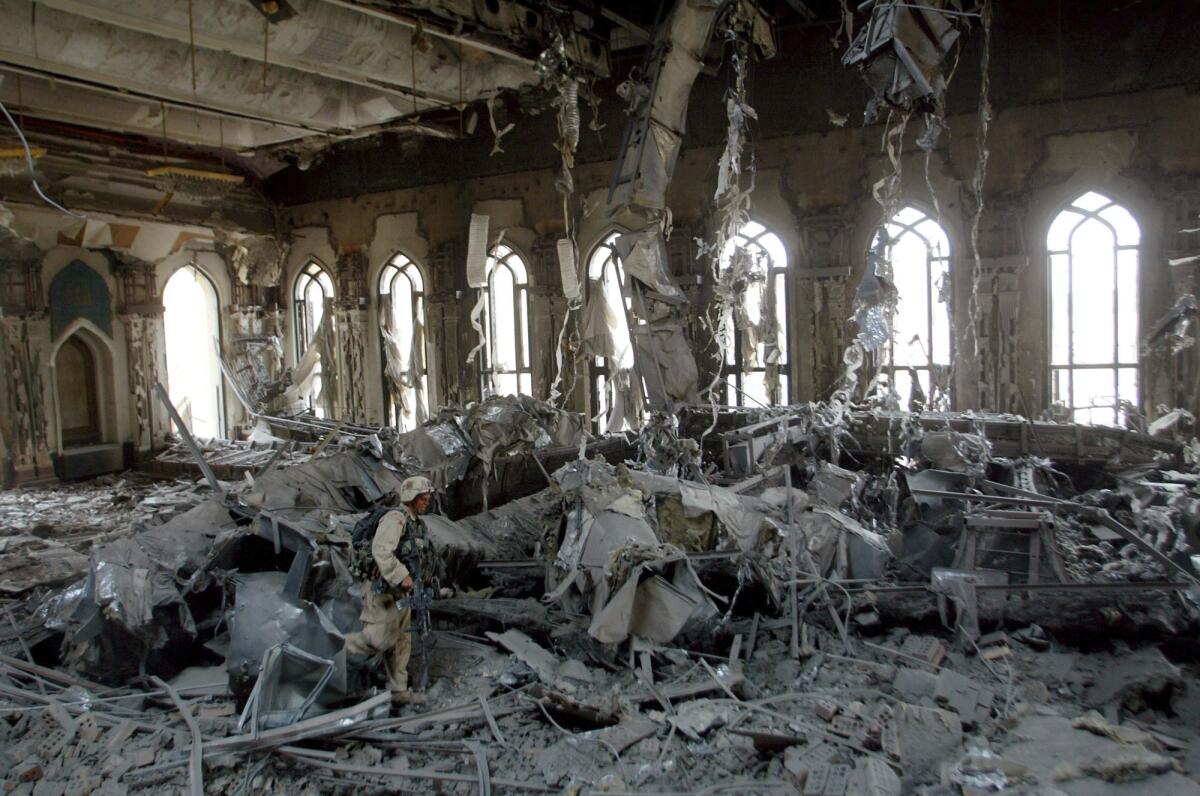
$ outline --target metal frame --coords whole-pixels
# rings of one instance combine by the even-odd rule
[[[307,349],[316,330],[308,328],[306,294],[309,286],[315,282],[321,289],[325,300],[335,299],[335,285],[332,275],[326,267],[316,259],[309,259],[300,270],[294,281],[292,294],[295,325],[295,352],[297,361]]]
[[[1047,229],[1047,311],[1048,381],[1051,401],[1062,397],[1074,416],[1076,411],[1111,408],[1113,425],[1120,425],[1120,375],[1122,370],[1133,370],[1137,388],[1136,400],[1139,407],[1142,402],[1142,381],[1139,360],[1123,363],[1120,358],[1120,317],[1123,304],[1119,289],[1119,269],[1120,251],[1133,251],[1136,255],[1135,295],[1131,298],[1135,330],[1135,340],[1140,339],[1140,309],[1141,225],[1126,207],[1095,191],[1087,191],[1077,197],[1055,215]],[[1083,224],[1094,220],[1107,228],[1112,237],[1113,275],[1113,315],[1112,362],[1084,364],[1074,362],[1074,346],[1076,327],[1074,308],[1075,260],[1075,235]],[[1055,256],[1065,256],[1067,265],[1067,363],[1055,363],[1054,350],[1054,316],[1055,298],[1053,269]],[[1080,407],[1075,406],[1074,373],[1083,370],[1110,370],[1112,374],[1113,400],[1111,407],[1107,405]],[[1138,243],[1121,245],[1116,227],[1100,214],[1113,207],[1127,212],[1138,227]],[[1048,237],[1053,227],[1065,214],[1078,215],[1079,219],[1067,234],[1067,249],[1051,249]],[[1093,210],[1085,209],[1077,204],[1091,194],[1104,199],[1105,203]],[[1065,393],[1056,387],[1062,373],[1068,381]]]
[[[415,330],[418,321],[425,328],[425,274],[420,265],[403,253],[397,252],[384,264],[379,276],[377,290],[379,296],[394,296],[397,280],[403,277],[407,282],[407,288],[412,298],[413,314],[408,320],[411,330]],[[399,413],[388,384],[386,355],[382,332],[380,330],[381,384],[385,417],[390,425],[399,429]],[[426,349],[422,346],[417,370],[424,384],[423,392],[427,413],[429,406],[429,364]],[[394,298],[390,306],[393,319],[395,319]]]
[[[523,377],[527,377],[528,392],[532,392],[532,372],[529,348],[528,285],[528,268],[525,258],[514,248],[505,244],[498,244],[492,248],[487,261],[487,280],[486,299],[483,322],[486,340],[480,359],[480,388],[482,397],[489,385],[495,389],[495,375],[516,374],[518,391],[521,392]],[[513,298],[514,336],[515,365],[513,369],[497,370],[494,365],[495,340],[503,332],[495,327],[493,279],[501,267],[509,270],[514,282]]]
[[[323,305],[322,312],[332,309],[331,300],[336,297],[335,284],[331,272],[316,259],[309,259],[301,269],[294,280],[292,293],[294,320],[295,362],[299,363],[300,359],[309,346],[317,329],[308,329],[308,302],[305,296],[310,286],[315,283],[320,287],[323,295]],[[311,394],[308,399],[309,409],[315,411],[315,402]]]
[[[765,258],[767,263],[766,271],[767,289],[772,289],[777,277],[782,277],[782,295],[776,295],[776,302],[783,301],[784,319],[782,333],[788,344],[788,349],[778,366],[786,387],[782,383],[778,394],[768,396],[770,406],[790,403],[792,382],[790,371],[790,336],[791,316],[789,303],[790,283],[788,263],[777,264],[763,242],[769,236],[776,237],[782,249],[782,240],[766,225],[750,219],[727,244],[727,252],[722,255],[721,268],[725,267],[728,258],[736,247],[750,251],[752,256]],[[745,378],[747,374],[767,373],[767,366],[749,367],[743,360],[743,331],[735,328],[731,348],[726,351],[725,359],[721,364],[722,379],[725,383],[726,403],[732,406],[747,406],[744,400]],[[729,376],[733,376],[736,388],[731,396],[728,382]],[[752,224],[762,228],[756,233],[748,234],[747,230]]]

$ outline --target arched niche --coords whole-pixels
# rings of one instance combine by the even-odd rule
[[[50,351],[55,429],[59,450],[117,442],[117,422],[114,381],[114,358],[111,340],[90,320],[76,318],[56,337]]]
[[[58,350],[55,361],[56,385],[59,396],[59,415],[64,448],[95,444],[101,441],[100,408],[96,360],[90,348],[76,335],[71,335]]]

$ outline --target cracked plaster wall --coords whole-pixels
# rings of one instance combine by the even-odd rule
[[[1128,207],[1142,226],[1141,325],[1146,332],[1184,290],[1196,290],[1195,268],[1168,269],[1168,253],[1196,243],[1174,233],[1180,223],[1200,212],[1200,152],[1194,144],[1194,120],[1200,117],[1200,98],[1181,88],[1167,88],[1127,95],[997,110],[991,127],[984,213],[980,224],[980,358],[969,356],[968,304],[973,263],[969,239],[973,201],[969,188],[976,157],[975,116],[955,116],[929,161],[929,174],[951,244],[957,365],[955,395],[958,408],[977,407],[1036,415],[1047,405],[1045,232],[1055,213],[1083,191],[1096,189]],[[779,136],[757,142],[757,181],[751,214],[780,236],[788,250],[792,401],[826,398],[839,374],[842,348],[853,335],[850,304],[880,212],[869,191],[890,165],[880,151],[881,126]],[[465,238],[471,211],[491,210],[493,235],[503,225],[530,266],[534,385],[543,398],[554,375],[552,345],[563,308],[552,244],[562,231],[561,202],[549,168],[284,207],[280,214],[286,227],[326,225],[340,245],[368,246],[374,258],[387,248],[371,237],[374,219],[396,213],[415,217],[412,227],[388,231],[396,247],[440,253],[426,269],[455,325],[430,328],[432,346],[457,350],[464,356],[444,362],[434,377],[444,397],[477,398],[477,379],[463,376],[465,353],[476,343],[467,318],[474,299],[465,288]],[[718,147],[686,147],[686,140],[668,195],[675,226],[671,243],[672,265],[693,302],[693,317],[699,319],[708,297],[708,264],[692,261],[689,239],[710,229]],[[1193,381],[1198,365],[1194,351],[1143,361],[1143,406],[1196,404]],[[613,169],[611,162],[592,162],[576,167],[577,196],[585,199],[578,239],[582,269],[594,245],[621,220],[597,217]],[[918,125],[914,120],[905,142],[901,198],[933,213],[925,172],[925,155],[913,145]],[[570,400],[575,408],[590,412],[588,383],[581,378]],[[368,380],[380,380],[379,353],[373,350],[365,363]]]
[[[190,250],[179,227],[168,230],[147,228],[137,233],[141,243],[133,250],[157,257],[153,263],[134,256],[129,248],[89,247],[46,241],[34,260],[16,270],[25,278],[20,286],[28,299],[20,304],[5,304],[2,313],[4,351],[0,353],[0,382],[5,392],[0,398],[0,484],[33,481],[53,473],[52,456],[58,449],[59,435],[55,372],[51,364],[58,347],[76,332],[97,355],[101,443],[122,446],[125,465],[165,445],[169,423],[166,411],[154,393],[154,382],[166,379],[166,350],[161,298],[166,282],[177,269],[192,262],[210,278],[216,288],[222,321],[222,343],[227,342],[234,326],[231,320],[233,286],[224,258],[212,250]],[[108,291],[111,327],[108,331],[88,322],[72,321],[56,333],[51,329],[52,283],[61,270],[79,261],[99,275]],[[226,434],[231,434],[242,418],[240,406],[226,384],[224,390]],[[5,272],[5,303],[15,294],[8,287],[14,284],[12,252],[0,249],[0,272]]]

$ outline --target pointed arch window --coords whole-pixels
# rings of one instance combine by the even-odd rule
[[[942,226],[918,208],[909,206],[901,209],[876,233],[873,248],[883,243],[898,295],[898,303],[893,319],[893,333],[889,351],[889,371],[892,385],[905,405],[913,394],[913,375],[929,407],[949,408],[949,386],[944,379],[952,360],[950,254],[949,238]]]
[[[623,421],[627,413],[623,410],[613,413],[614,388],[620,392],[615,396],[618,402],[627,403],[631,397],[629,393],[634,367],[634,354],[629,332],[629,314],[631,303],[628,284],[615,247],[619,232],[612,232],[595,247],[588,259],[589,290],[599,290],[601,295],[593,297],[602,313],[597,313],[596,322],[604,325],[611,341],[611,352],[593,357],[592,370],[592,405],[595,409],[596,424],[598,433],[606,433],[611,425],[617,430],[627,424]],[[617,373],[621,373],[616,386],[610,383]]]
[[[521,256],[513,249],[504,245],[494,247],[487,261],[487,282],[484,327],[485,333],[485,345],[481,362],[481,394],[511,395],[532,393],[532,383],[529,344],[528,285],[528,270]]]
[[[1047,236],[1050,284],[1050,372],[1052,399],[1068,407],[1078,423],[1119,424],[1123,418],[1121,402],[1139,405],[1138,338],[1138,283],[1140,243],[1140,227],[1129,211],[1101,194],[1088,191],[1059,213],[1052,223]]]
[[[328,271],[317,260],[309,260],[296,276],[293,289],[293,300],[295,320],[295,343],[297,358],[297,371],[306,370],[303,366],[310,358],[303,357],[315,342],[327,313],[332,310],[332,302],[334,298],[334,282]],[[319,417],[325,416],[325,411],[318,403],[322,388],[321,362],[311,365],[311,374],[295,373],[296,378],[304,379],[311,378],[307,401],[311,410]]]
[[[723,372],[726,385],[726,403],[739,406],[785,405],[790,399],[788,367],[788,267],[786,249],[778,236],[756,221],[747,221],[727,243],[720,265],[723,275],[731,267],[739,268],[738,273],[730,274],[740,300],[734,308],[735,328],[730,339],[726,339]]]
[[[221,331],[218,293],[211,279],[192,263],[178,269],[168,280],[163,291],[164,321],[168,391],[170,398],[194,435],[203,438],[224,437],[222,382],[217,354]]]
[[[403,254],[397,254],[383,267],[379,278],[381,350],[383,357],[385,411],[390,424],[402,431],[414,429],[428,417],[428,370],[425,347],[425,332],[424,277],[418,265]]]

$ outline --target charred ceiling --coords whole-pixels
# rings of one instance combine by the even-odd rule
[[[1197,82],[1192,57],[1193,39],[1200,34],[1200,22],[1174,0],[1147,0],[1138,4],[1139,25],[1128,27],[1129,10],[1117,5],[1064,1],[1062,26],[1047,24],[1042,2],[1017,0],[996,11],[993,46],[1020,55],[995,66],[991,102],[996,109],[1056,102]],[[545,100],[538,94],[514,94],[496,109],[499,126],[515,121],[520,137],[530,145],[491,155],[494,136],[486,120],[466,112],[467,132],[458,141],[424,137],[401,143],[397,134],[386,134],[333,145],[307,172],[290,165],[267,178],[263,187],[274,202],[286,205],[555,166],[558,156],[552,144],[556,137],[553,115],[544,113]],[[757,134],[760,139],[833,130],[836,123],[860,127],[871,91],[855,71],[840,64],[848,39],[839,29],[838,3],[808,3],[815,17],[808,22],[785,1],[772,6],[778,55],[756,64],[747,87],[750,102],[762,112]],[[608,162],[616,157],[626,117],[623,103],[615,97],[616,87],[641,65],[644,44],[612,52],[612,76],[597,82],[595,92],[607,99],[599,104],[597,120],[602,132],[583,131],[577,156],[578,163]],[[729,75],[714,68],[700,74],[690,97],[685,147],[719,146],[725,139],[724,95]],[[968,37],[962,42],[955,81],[949,85],[946,101],[948,114],[974,113],[978,97],[979,39]],[[625,21],[653,25],[630,8]],[[448,126],[457,130],[460,116],[455,110],[447,118]]]

